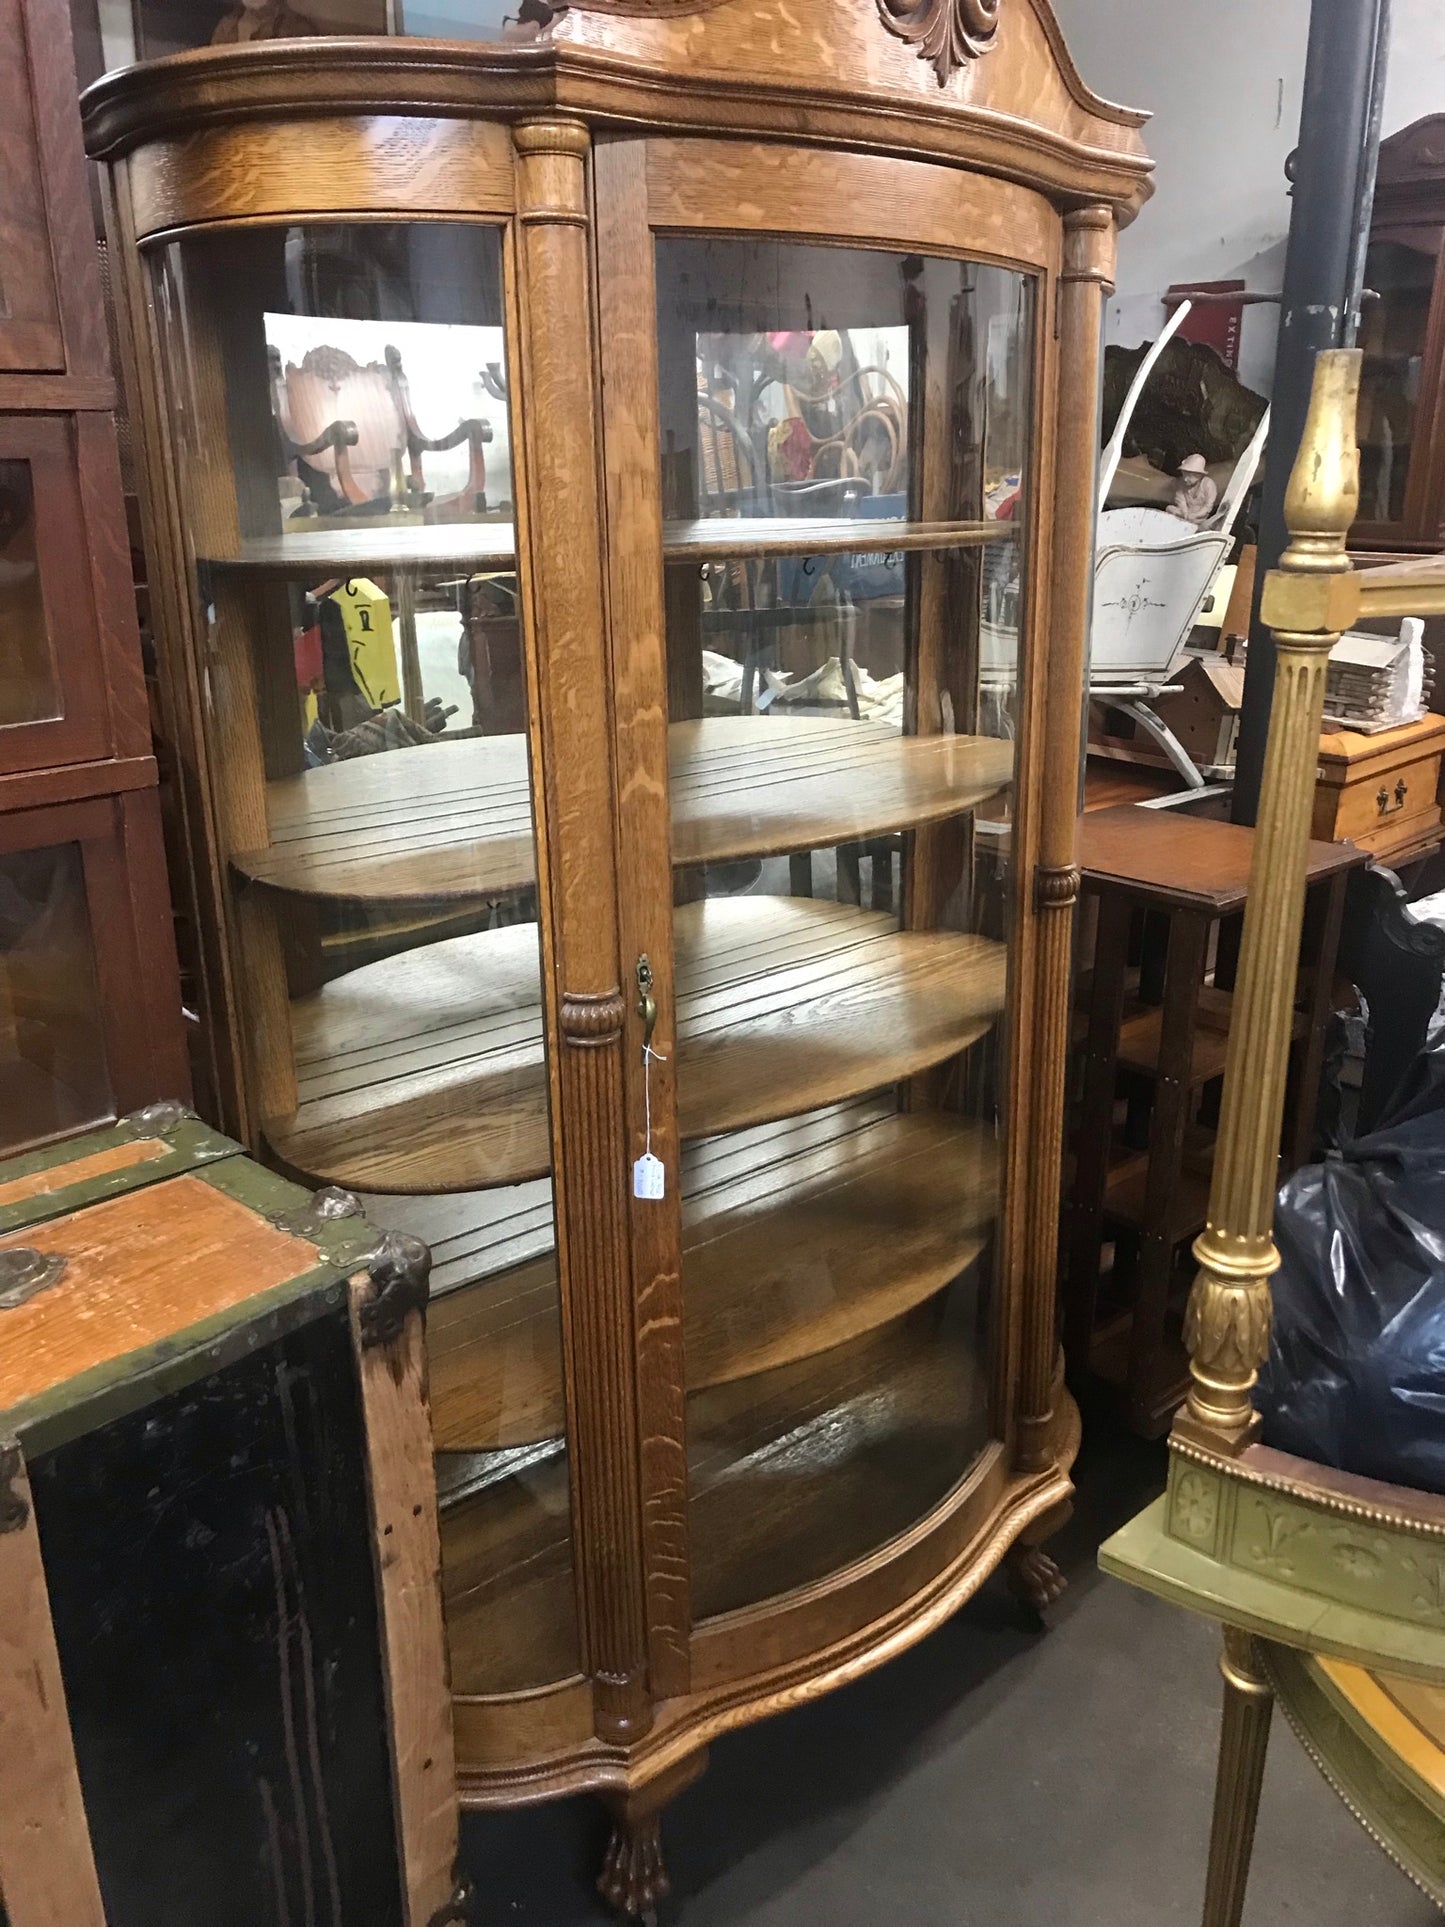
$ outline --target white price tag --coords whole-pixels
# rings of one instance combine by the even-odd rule
[[[633,1169],[633,1180],[634,1196],[640,1199],[655,1200],[662,1199],[665,1194],[665,1168],[661,1160],[649,1152],[636,1160]]]

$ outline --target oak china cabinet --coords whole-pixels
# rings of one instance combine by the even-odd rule
[[[1365,274],[1371,296],[1363,310],[1359,342],[1364,353],[1358,421],[1361,487],[1360,514],[1351,538],[1357,548],[1437,550],[1445,545],[1445,115],[1432,115],[1415,122],[1382,143]]]
[[[622,0],[546,9],[516,44],[311,39],[181,56],[107,77],[86,96],[88,144],[107,165],[163,644],[205,810],[193,857],[214,913],[214,1019],[234,1051],[235,1129],[284,1171],[366,1193],[372,1215],[426,1235],[437,1257],[429,1343],[451,1661],[463,1798],[482,1807],[595,1788],[617,1819],[600,1885],[621,1912],[644,1912],[665,1888],[657,1817],[723,1732],[844,1683],[937,1626],[1005,1556],[1037,1602],[1058,1582],[1039,1544],[1066,1514],[1079,1421],[1056,1371],[1054,1289],[1101,315],[1118,227],[1148,192],[1141,119],[1084,89],[1044,0]]]

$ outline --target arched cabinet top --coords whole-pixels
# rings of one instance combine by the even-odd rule
[[[1148,116],[1104,102],[1086,88],[1070,58],[1047,0],[794,0],[785,8],[770,0],[591,0],[558,8],[530,42],[466,43],[387,37],[295,39],[186,53],[105,76],[82,101],[91,156],[110,161],[144,148],[163,148],[167,167],[251,165],[241,151],[206,135],[272,123],[385,121],[403,146],[407,120],[504,120],[560,112],[577,116],[598,131],[733,133],[943,160],[1011,178],[1042,191],[1063,207],[1104,201],[1126,222],[1150,194],[1150,164],[1139,130]]]

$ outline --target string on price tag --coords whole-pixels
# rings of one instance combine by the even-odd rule
[[[657,1200],[665,1196],[666,1173],[664,1163],[652,1153],[651,1066],[653,1061],[662,1063],[668,1060],[653,1050],[649,1043],[644,1045],[645,1150],[643,1155],[635,1161],[633,1168],[633,1184],[634,1196],[640,1199]]]

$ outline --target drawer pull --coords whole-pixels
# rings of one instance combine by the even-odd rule
[[[1390,791],[1382,785],[1376,796],[1378,814],[1382,817],[1400,811],[1404,806],[1408,792],[1406,779],[1402,778],[1395,784],[1392,803]]]

